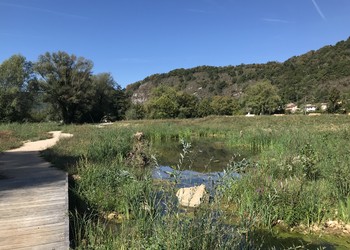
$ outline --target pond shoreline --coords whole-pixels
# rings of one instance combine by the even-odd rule
[[[214,195],[215,185],[220,185],[220,179],[224,176],[225,172],[216,172],[202,173],[194,171],[186,170],[176,170],[170,167],[166,166],[159,166],[154,169],[152,175],[153,179],[158,183],[167,183],[171,184],[176,182],[176,188],[191,187],[200,185],[204,184],[209,192],[210,195]],[[277,220],[271,229],[283,232],[287,232],[290,234],[297,234],[319,236],[325,235],[330,236],[338,236],[343,237],[350,236],[350,225],[340,221],[335,221],[329,220],[323,223],[319,224],[313,224],[309,226],[302,224],[296,226],[290,227],[283,222],[283,220]],[[239,178],[240,175],[236,173],[235,178]],[[259,228],[262,230],[265,228]],[[177,178],[177,181],[174,180]]]

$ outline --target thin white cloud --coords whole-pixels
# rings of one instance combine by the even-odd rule
[[[324,15],[316,1],[317,0],[311,0],[313,4],[316,9],[316,10],[322,19],[326,21],[326,19],[325,15]]]
[[[287,20],[280,19],[266,18],[261,19],[266,22],[281,23],[288,24],[290,24],[295,23]]]
[[[53,11],[48,9],[42,8],[34,7],[23,5],[8,3],[1,3],[0,1],[0,6],[25,9],[33,11],[41,12],[46,13],[63,16],[73,18],[83,19],[87,19],[87,17],[64,12]]]

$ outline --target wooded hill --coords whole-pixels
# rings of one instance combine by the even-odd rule
[[[316,51],[311,51],[300,56],[295,56],[282,63],[278,62],[269,62],[265,64],[243,64],[236,66],[217,67],[209,66],[203,66],[187,69],[176,69],[164,74],[156,74],[148,77],[141,81],[128,85],[126,89],[130,96],[133,103],[145,103],[149,98],[153,89],[161,85],[165,85],[190,94],[203,98],[214,96],[226,96],[240,98],[244,93],[248,86],[257,82],[264,81],[269,81],[277,87],[283,103],[294,102],[300,103],[309,102],[323,102],[327,100],[331,88],[335,87],[342,93],[350,91],[350,37],[346,41],[342,41],[333,46],[326,46]]]

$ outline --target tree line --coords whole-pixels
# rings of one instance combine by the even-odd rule
[[[99,122],[103,119],[119,120],[124,118],[124,116],[128,101],[124,91],[116,82],[113,78],[110,73],[103,73],[94,75],[92,72],[93,64],[90,60],[60,51],[53,53],[46,53],[40,56],[36,62],[31,62],[21,55],[14,55],[0,64],[0,122],[7,122],[39,121],[48,120],[61,120],[65,123]]]
[[[232,97],[221,95],[217,95],[209,97],[202,97],[188,93],[166,85],[161,85],[153,89],[149,99],[143,103],[134,103],[130,105],[125,115],[126,119],[158,119],[181,118],[198,118],[213,115],[223,115],[227,116],[236,115],[244,115],[248,113],[258,115],[268,115],[289,113],[285,109],[286,105],[281,97],[279,89],[268,81],[261,81],[248,86],[240,97]],[[317,107],[319,112],[336,113],[344,113],[350,111],[350,92],[342,93],[336,88],[331,87],[326,97],[327,109],[322,111],[321,107]],[[303,108],[299,111],[303,114]]]
[[[182,85],[187,85],[189,81],[193,81],[193,75],[187,73],[180,86],[174,86],[160,83],[152,89],[146,102],[142,103],[132,102],[132,89],[126,90],[121,88],[109,73],[92,74],[93,62],[85,58],[59,51],[54,53],[46,53],[39,56],[37,62],[31,62],[21,55],[14,55],[0,64],[0,122],[49,121],[61,121],[65,123],[92,123],[109,120],[134,119],[196,118],[212,115],[229,115],[250,113],[255,114],[268,114],[283,113],[286,102],[284,97],[284,90],[268,80],[258,80],[245,85],[237,96],[229,96],[222,92],[225,86],[217,76],[218,72],[209,67],[204,66],[198,68],[209,70],[212,81],[216,81],[214,95],[202,96],[197,93],[186,92]],[[328,105],[328,112],[333,113],[348,112],[350,108],[350,92],[333,86],[324,91],[323,96]],[[189,71],[179,69],[169,72],[172,76]]]
[[[146,103],[133,103],[126,113],[126,119],[142,119],[146,118],[153,119],[178,118],[190,118],[203,117],[211,115],[224,115],[245,114],[249,112],[253,114],[271,114],[283,111],[281,99],[278,93],[278,89],[266,80],[255,84],[248,87],[243,97],[244,98],[234,98],[226,96],[216,96],[203,98],[181,91],[177,91],[175,88],[164,85],[160,85],[152,91],[151,97]]]

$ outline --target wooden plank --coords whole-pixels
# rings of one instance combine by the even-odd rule
[[[13,150],[0,155],[0,173],[8,178],[0,180],[0,250],[25,249],[47,249],[64,250],[69,249],[69,229],[68,206],[68,178],[65,172],[53,168],[39,156],[37,149],[34,147],[39,147],[40,143],[35,144],[26,144],[26,148],[30,151]]]
[[[60,183],[56,183],[56,185],[49,185],[34,187],[35,188],[27,187],[26,189],[22,188],[16,188],[16,192],[15,194],[13,190],[11,190],[15,188],[9,187],[5,190],[1,190],[0,193],[0,197],[10,196],[14,198],[16,198],[20,196],[22,196],[28,199],[32,198],[33,199],[38,196],[50,196],[50,195],[55,193],[56,192],[60,193],[63,191],[65,191],[66,187],[67,184]],[[1,186],[5,189],[6,187],[5,185]]]
[[[45,244],[55,243],[58,245],[62,245],[61,242],[65,240],[65,235],[61,233],[65,230],[63,228],[59,228],[55,231],[39,231],[34,233],[36,234],[21,235],[15,236],[17,237],[12,237],[0,238],[0,242],[2,242],[2,246],[0,246],[0,249],[15,249],[22,248],[35,249],[35,246],[40,245],[38,246]],[[70,248],[66,248],[64,249],[68,249]]]
[[[65,204],[60,204],[58,205],[50,206],[44,209],[43,210],[41,206],[34,207],[28,210],[28,209],[24,207],[19,209],[7,210],[2,210],[1,213],[2,213],[0,219],[5,218],[13,218],[21,216],[27,216],[27,217],[31,216],[42,215],[44,216],[57,213],[59,213],[66,208]]]
[[[12,248],[5,249],[8,250],[14,250],[12,249],[21,250],[55,250],[65,250],[68,248],[62,247],[61,242],[62,241],[57,241],[59,242],[55,242],[46,244],[37,244],[28,249],[28,247],[21,247],[17,245]]]
[[[2,240],[6,242],[9,236],[11,237],[10,233],[14,232],[16,234],[16,238],[19,238],[19,236],[29,235],[33,235],[37,236],[39,233],[42,237],[42,235],[47,234],[51,234],[53,231],[56,235],[57,233],[63,235],[64,231],[60,230],[65,227],[65,224],[63,220],[61,222],[53,223],[49,222],[51,223],[44,225],[39,225],[27,227],[22,227],[13,229],[12,232],[6,232],[9,234],[6,234],[5,230],[2,230],[2,233],[0,237],[0,241]]]
[[[53,197],[48,196],[46,197],[41,197],[37,200],[32,200],[21,202],[15,199],[10,200],[0,204],[0,211],[4,209],[8,209],[11,207],[15,208],[13,209],[24,207],[29,207],[27,208],[38,206],[43,206],[53,204],[57,204],[55,203],[61,204],[65,202],[65,197],[62,197],[58,194],[57,194]],[[1,218],[1,213],[0,216]]]
[[[21,228],[25,228],[27,229],[31,227],[41,226],[42,225],[55,224],[64,221],[63,217],[59,215],[49,215],[47,216],[35,216],[28,218],[23,218],[19,217],[15,218],[10,218],[6,220],[1,220],[3,221],[5,226],[3,226],[0,230],[0,235],[3,235],[4,231],[15,229],[18,229],[19,225]]]

